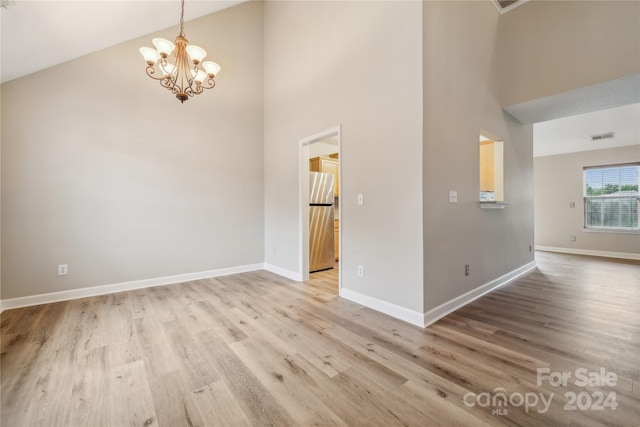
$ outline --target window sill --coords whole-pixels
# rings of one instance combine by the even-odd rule
[[[479,206],[483,209],[504,209],[505,206],[512,205],[512,202],[501,201],[489,202],[481,201]]]
[[[626,229],[606,228],[583,228],[583,232],[594,233],[600,233],[617,234],[621,234],[640,235],[640,229]]]

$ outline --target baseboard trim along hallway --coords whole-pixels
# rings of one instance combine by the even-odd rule
[[[488,293],[505,285],[530,271],[537,266],[534,260],[498,278],[426,312],[422,313],[399,306],[349,289],[341,288],[339,292],[339,296],[395,318],[423,328],[428,326],[445,316]]]
[[[264,266],[264,270],[271,272],[280,276],[282,276],[295,281],[302,282],[303,278],[301,273],[285,269],[271,264],[265,263]]]
[[[224,268],[169,276],[118,283],[49,293],[6,299],[0,301],[0,312],[10,309],[37,305],[108,294],[132,290],[173,284],[241,273],[264,269],[265,267],[263,263]]]
[[[346,299],[395,318],[423,328],[423,317],[422,313],[405,308],[361,293],[347,289],[341,288],[339,291],[339,296]]]
[[[424,313],[423,327],[426,327],[449,314],[468,304],[484,295],[497,289],[522,276],[532,270],[536,267],[536,262],[532,261],[506,274],[462,295],[436,307]]]
[[[302,281],[300,274],[273,265],[259,263],[248,265],[191,273],[105,285],[22,297],[0,300],[0,312],[5,310],[108,294],[157,286],[161,286],[246,272],[255,271],[263,269],[295,281]],[[536,267],[534,261],[443,304],[423,314],[352,290],[341,288],[339,292],[339,296],[395,318],[423,328],[431,324],[450,313],[484,295],[506,284]]]
[[[573,254],[578,255],[582,255],[602,257],[611,258],[623,259],[636,260],[640,260],[640,254],[636,253],[616,252],[606,251],[586,250],[569,248],[555,247],[541,246],[537,246],[534,248],[538,251]]]

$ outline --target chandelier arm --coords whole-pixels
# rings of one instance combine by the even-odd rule
[[[161,80],[165,79],[165,76],[161,76],[157,77],[153,75],[156,73],[156,70],[154,66],[150,65],[148,65],[146,69],[146,74],[150,77],[155,80]]]
[[[192,68],[190,69],[190,73],[193,77],[189,83],[189,85],[194,91],[195,94],[198,94],[202,92],[197,90],[197,89],[200,85],[195,79],[200,69],[199,65],[198,64],[194,64]]]
[[[192,97],[196,94],[198,94],[197,89],[195,91],[194,88],[191,86],[187,86],[184,90],[185,93],[191,97]]]
[[[164,78],[160,80],[160,85],[165,88],[169,90],[173,91],[173,90],[175,86],[171,80],[172,79],[168,76],[164,76]]]
[[[208,77],[199,85],[204,89],[210,89],[214,87],[215,87],[215,81],[213,78],[209,77]]]
[[[170,82],[173,84],[175,84],[177,72],[177,63],[175,66],[163,58],[159,63],[158,61],[158,66],[161,70],[163,73],[163,78],[167,80],[168,84]],[[171,65],[173,66],[173,70],[167,68],[167,65]]]
[[[177,96],[180,92],[180,88],[176,86],[169,76],[165,76],[165,78],[164,79],[160,81],[160,85],[170,91],[172,94]]]

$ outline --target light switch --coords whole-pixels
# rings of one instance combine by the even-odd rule
[[[457,203],[457,191],[449,191],[449,203]]]
[[[357,205],[362,206],[364,203],[364,198],[363,194],[358,194],[357,197]]]

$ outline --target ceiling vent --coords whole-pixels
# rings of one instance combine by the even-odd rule
[[[496,7],[501,14],[505,13],[521,5],[528,1],[529,0],[493,0],[493,2]]]
[[[592,141],[597,141],[609,139],[613,139],[614,137],[614,132],[607,132],[609,133],[605,133],[596,135],[592,135],[591,138]]]
[[[8,7],[10,6],[14,6],[15,4],[15,0],[0,0],[0,7],[6,9],[10,8]]]

